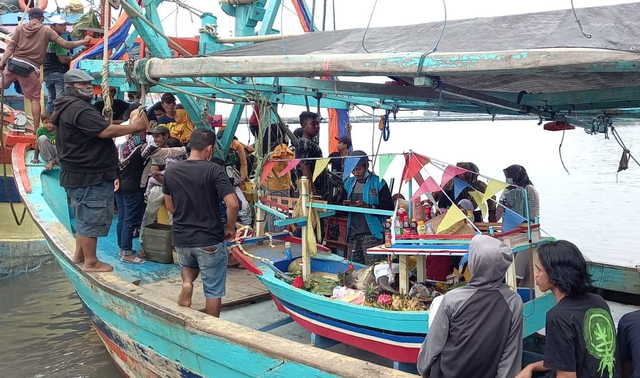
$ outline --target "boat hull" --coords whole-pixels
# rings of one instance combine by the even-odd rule
[[[288,314],[300,325],[314,334],[368,351],[396,362],[415,364],[419,351],[428,331],[429,311],[391,311],[334,300],[296,288],[280,280],[267,268],[261,268],[262,272],[256,276],[267,287],[280,310]],[[526,337],[545,327],[546,312],[556,304],[552,295],[545,295],[524,304],[524,318],[523,337]],[[312,260],[312,267],[336,263],[341,257],[333,255]]]

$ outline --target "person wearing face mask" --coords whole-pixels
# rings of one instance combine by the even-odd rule
[[[352,206],[386,210],[394,210],[394,205],[390,191],[386,182],[369,170],[369,159],[364,151],[356,150],[349,154],[349,157],[359,159],[352,172],[352,176],[347,179],[344,185],[343,200]],[[346,239],[348,243],[348,252],[352,253],[351,260],[355,262],[371,265],[380,260],[386,256],[366,255],[366,249],[382,244],[384,231],[383,224],[386,217],[374,215],[350,212],[348,216]]]
[[[173,242],[177,250],[182,273],[183,284],[177,302],[179,306],[191,307],[193,288],[193,281],[201,274],[205,298],[205,313],[219,318],[221,306],[221,299],[225,294],[225,288],[228,254],[225,242],[234,239],[236,221],[239,211],[238,199],[224,167],[211,161],[216,143],[216,135],[211,130],[200,128],[192,132],[190,140],[191,153],[187,160],[178,162],[167,168],[164,175],[163,190],[166,208],[173,214]],[[226,225],[221,221],[220,200],[226,203]]]
[[[54,111],[51,122],[56,126],[56,145],[61,169],[60,176],[60,185],[65,188],[76,219],[76,248],[72,260],[75,264],[84,262],[83,270],[89,272],[106,272],[114,270],[112,266],[98,260],[96,254],[97,238],[107,236],[110,228],[113,215],[115,181],[118,177],[118,153],[112,138],[145,131],[148,127],[146,117],[139,117],[127,125],[110,124],[90,103],[93,93],[92,77],[82,70],[72,69],[64,74],[65,90],[54,102]]]
[[[526,219],[527,218],[526,209],[526,203],[524,193],[526,191],[529,202],[529,219],[533,221],[537,217],[539,217],[540,207],[539,196],[537,191],[533,185],[524,167],[523,166],[514,164],[503,170],[507,183],[511,185],[503,191],[499,201],[500,205],[496,208],[496,217],[499,221],[504,215],[504,206],[510,209]]]

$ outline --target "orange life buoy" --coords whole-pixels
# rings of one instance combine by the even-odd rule
[[[27,6],[27,2],[32,3],[32,2],[35,3],[35,0],[19,0],[19,4],[21,9],[24,11],[28,10],[31,7]],[[48,0],[43,0],[39,8],[43,10],[46,9],[46,8],[48,4]]]

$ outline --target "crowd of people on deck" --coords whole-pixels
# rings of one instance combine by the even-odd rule
[[[114,267],[96,258],[97,238],[108,235],[116,205],[118,217],[116,233],[122,263],[145,264],[143,238],[145,227],[155,222],[160,206],[166,206],[183,278],[178,304],[187,308],[191,305],[194,281],[200,274],[204,288],[206,313],[218,316],[225,291],[229,255],[224,241],[234,239],[236,223],[253,224],[253,218],[243,191],[254,174],[256,148],[234,138],[224,160],[213,159],[217,141],[225,134],[207,129],[196,129],[187,112],[170,92],[162,95],[161,100],[144,113],[137,93],[129,93],[129,102],[119,98],[117,88],[109,88],[112,117],[104,117],[105,101],[94,102],[93,77],[81,70],[69,69],[70,51],[90,40],[67,41],[60,37],[66,32],[66,21],[58,15],[49,19],[50,27],[43,26],[44,14],[39,8],[29,9],[29,22],[18,26],[0,62],[6,88],[16,82],[31,104],[36,131],[36,148],[32,164],[44,163],[47,170],[60,165],[60,185],[65,188],[76,220],[76,245],[72,261],[88,272],[110,272]],[[527,377],[547,375],[559,377],[640,377],[640,310],[623,316],[616,329],[607,302],[592,292],[592,281],[583,255],[574,244],[561,240],[541,245],[533,273],[527,253],[512,254],[510,247],[494,238],[478,234],[471,242],[468,265],[472,276],[467,285],[442,295],[431,307],[429,331],[419,355],[418,370],[423,377]],[[338,138],[337,150],[329,155],[331,167],[314,176],[316,164],[325,156],[317,141],[320,126],[318,114],[306,110],[299,115],[300,127],[293,132],[294,142],[280,125],[266,126],[260,148],[265,158],[276,161],[263,186],[271,196],[291,197],[299,193],[295,180],[303,176],[310,178],[309,187],[311,195],[327,200],[337,193],[341,205],[394,211],[401,198],[392,196],[388,183],[371,171],[367,153],[355,149],[349,135]],[[474,222],[483,222],[482,206],[487,206],[488,222],[498,222],[508,210],[534,222],[540,214],[539,196],[524,167],[514,164],[503,170],[508,186],[497,201],[494,197],[481,205],[470,191],[487,189],[474,162],[461,162],[456,165],[466,171],[457,177],[469,185],[456,196],[452,181],[433,197],[438,212],[443,214],[453,205],[473,214]],[[518,286],[531,287],[534,281],[541,291],[551,291],[558,304],[546,315],[546,347],[544,357],[522,352],[523,308],[522,298],[504,283],[505,272],[514,260]],[[348,212],[346,232],[350,260],[371,266],[379,259],[366,253],[366,249],[383,243],[384,217],[367,213]],[[440,257],[427,259],[427,279],[444,280],[460,262],[453,258]],[[49,95],[45,113],[41,115],[39,70],[41,65]],[[332,175],[342,175],[347,157],[356,160],[347,180],[335,186]],[[288,159],[301,159],[296,169],[284,173]],[[251,130],[257,135],[258,107],[250,121]],[[279,232],[270,213],[266,222],[268,231]],[[425,214],[419,202],[409,204],[420,218]],[[139,233],[142,247],[134,251],[133,239]]]

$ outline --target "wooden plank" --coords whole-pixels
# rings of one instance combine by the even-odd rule
[[[257,280],[253,274],[243,269],[233,268],[227,269],[226,294],[222,299],[222,308],[231,307],[253,302],[265,300],[269,298],[269,294],[266,288]],[[141,286],[152,291],[157,295],[173,301],[177,300],[178,295],[180,291],[182,282],[180,276],[177,276],[147,284]],[[194,289],[191,307],[200,310],[205,309],[205,300],[203,290],[202,282],[199,277],[194,283]]]
[[[545,49],[481,52],[436,52],[423,59],[421,53],[330,54],[319,55],[253,56],[217,56],[163,60],[156,58],[136,61],[136,71],[143,72],[146,64],[148,73],[152,78],[189,77],[196,71],[201,76],[235,76],[268,77],[276,76],[301,77],[334,75],[347,76],[417,76],[418,64],[422,62],[421,75],[473,74],[492,73],[522,74],[545,71],[552,72],[638,72],[637,55],[633,52],[586,48],[556,48]]]

